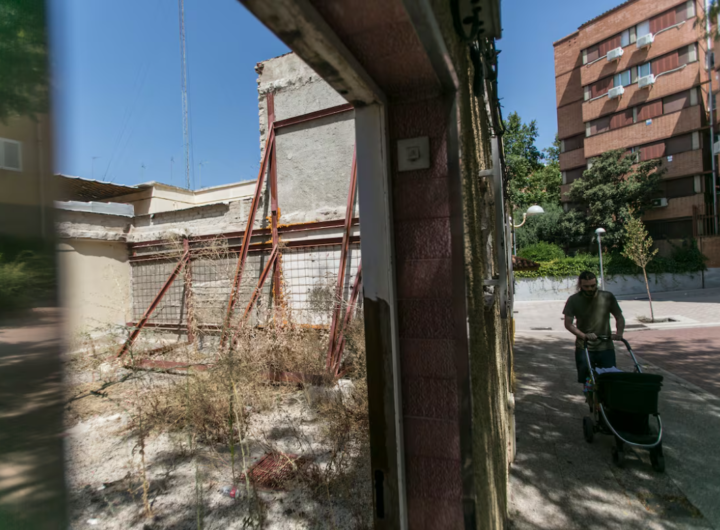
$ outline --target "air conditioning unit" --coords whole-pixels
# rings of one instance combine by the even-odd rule
[[[650,46],[654,41],[654,35],[650,33],[649,33],[638,38],[636,44],[637,49],[639,49]]]
[[[619,87],[614,87],[609,90],[608,93],[608,98],[611,99],[617,98],[624,94],[624,87],[622,86],[617,86]]]
[[[619,47],[609,51],[606,56],[607,60],[607,61],[611,61],[619,59],[623,54],[623,47]]]
[[[652,206],[653,208],[666,207],[668,206],[668,202],[667,198],[659,198],[657,199],[653,199],[652,202]]]
[[[651,87],[654,84],[655,80],[655,76],[652,74],[638,78],[638,88],[642,89],[643,88]]]

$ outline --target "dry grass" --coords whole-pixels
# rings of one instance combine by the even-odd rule
[[[311,386],[273,382],[271,375],[280,372],[316,375],[325,374],[328,335],[326,330],[287,325],[275,328],[269,311],[257,311],[252,325],[239,326],[234,348],[220,350],[218,335],[206,334],[195,324],[196,343],[161,354],[162,358],[192,365],[205,364],[211,366],[205,371],[193,371],[184,376],[122,371],[116,355],[119,339],[115,333],[103,342],[88,336],[77,342],[80,353],[70,357],[70,372],[96,372],[103,366],[106,382],[117,381],[120,374],[134,374],[124,382],[108,386],[98,394],[88,395],[88,391],[99,386],[98,382],[84,382],[73,387],[70,397],[89,396],[69,402],[67,418],[70,424],[96,414],[124,412],[129,417],[128,432],[136,441],[135,449],[141,458],[134,479],[142,484],[141,507],[147,519],[153,518],[145,451],[148,438],[163,433],[177,433],[186,440],[179,450],[195,459],[196,527],[202,528],[205,515],[204,474],[199,457],[220,459],[229,452],[231,463],[226,481],[243,488],[249,501],[244,527],[261,529],[266,519],[267,508],[244,472],[250,467],[251,442],[258,444],[257,433],[252,431],[253,420],[271,411],[283,411],[287,398],[303,388],[309,401]],[[302,473],[292,473],[284,487],[299,489],[332,511],[327,527],[343,526],[332,513],[334,505],[342,505],[353,514],[354,528],[371,527],[372,509],[369,485],[369,426],[363,325],[362,318],[355,318],[346,331],[342,372],[353,384],[353,395],[327,390],[327,399],[312,402],[319,426],[316,434],[311,434],[288,412],[283,427],[304,451],[301,462],[309,462]],[[144,350],[168,342],[166,336],[143,330],[143,341],[135,346],[122,362],[138,368],[148,357]],[[311,294],[316,311],[331,311],[334,304],[323,297],[334,296],[334,285],[327,283]],[[194,300],[195,323],[218,318],[215,309]],[[207,257],[227,268],[223,247],[210,244]],[[260,440],[267,451],[280,451],[268,436]],[[327,375],[324,380],[326,389],[332,389],[335,382]]]

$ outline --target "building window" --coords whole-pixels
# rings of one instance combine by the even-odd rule
[[[696,93],[695,89],[691,89],[691,90],[663,98],[662,103],[662,113],[667,114],[681,110],[692,105],[692,95]]]
[[[644,36],[650,33],[650,21],[648,20],[641,23],[636,26],[636,32],[637,38],[643,37]]]
[[[628,46],[630,43],[630,34],[629,30],[626,30],[621,33],[621,42],[620,46],[623,47]]]
[[[22,164],[21,143],[13,140],[5,139],[0,138],[0,169],[18,171],[22,171]]]
[[[614,75],[613,80],[613,87],[622,86],[627,86],[632,83],[631,74],[631,70],[626,70]]]
[[[566,152],[571,151],[582,148],[584,145],[584,135],[579,135],[568,138],[561,141],[561,152]]]
[[[637,77],[639,78],[647,76],[651,74],[652,72],[651,67],[651,63],[646,63],[641,65],[637,66]]]

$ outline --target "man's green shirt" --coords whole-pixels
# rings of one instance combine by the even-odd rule
[[[622,312],[614,295],[610,292],[598,290],[594,297],[590,298],[579,292],[569,297],[563,312],[564,316],[574,317],[577,322],[576,327],[585,334],[592,333],[597,335],[611,337],[610,314],[621,314]],[[613,340],[596,340],[588,342],[588,349],[592,351],[598,351],[614,349]],[[575,346],[580,349],[584,348],[583,341],[578,338]]]

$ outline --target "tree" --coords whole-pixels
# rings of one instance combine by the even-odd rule
[[[625,247],[621,254],[631,260],[642,269],[643,273],[650,306],[651,317],[651,321],[654,322],[654,315],[650,290],[646,271],[646,267],[658,252],[658,249],[652,250],[653,241],[639,217],[635,217],[631,211],[631,217],[627,222],[625,228]]]
[[[509,192],[509,198],[514,209],[525,209],[532,204],[559,203],[560,197],[560,187],[562,179],[559,164],[560,142],[556,136],[553,146],[540,151],[535,144],[538,134],[537,124],[534,120],[527,124],[523,124],[521,117],[513,111],[504,122],[505,132],[503,138],[506,163],[510,177]]]
[[[534,120],[527,124],[523,124],[521,117],[513,111],[504,122],[505,132],[503,136],[503,142],[506,165],[510,178],[508,192],[510,202],[514,208],[523,208],[538,202],[530,189],[530,179],[531,175],[542,168],[542,154],[534,144],[539,134]]]
[[[606,235],[602,237],[608,248],[621,248],[624,240],[624,227],[635,215],[641,216],[650,205],[664,170],[660,169],[661,160],[637,162],[636,153],[627,153],[621,149],[604,153],[593,159],[591,167],[584,172],[582,178],[573,182],[569,192],[569,198],[576,206],[576,211],[564,221],[577,226],[584,223],[583,233],[586,236],[600,226],[606,230]]]
[[[46,113],[48,109],[48,76],[45,4],[44,0],[3,0],[0,4],[0,65],[2,69],[0,77],[0,121],[5,122],[12,116],[34,116],[40,113]]]

